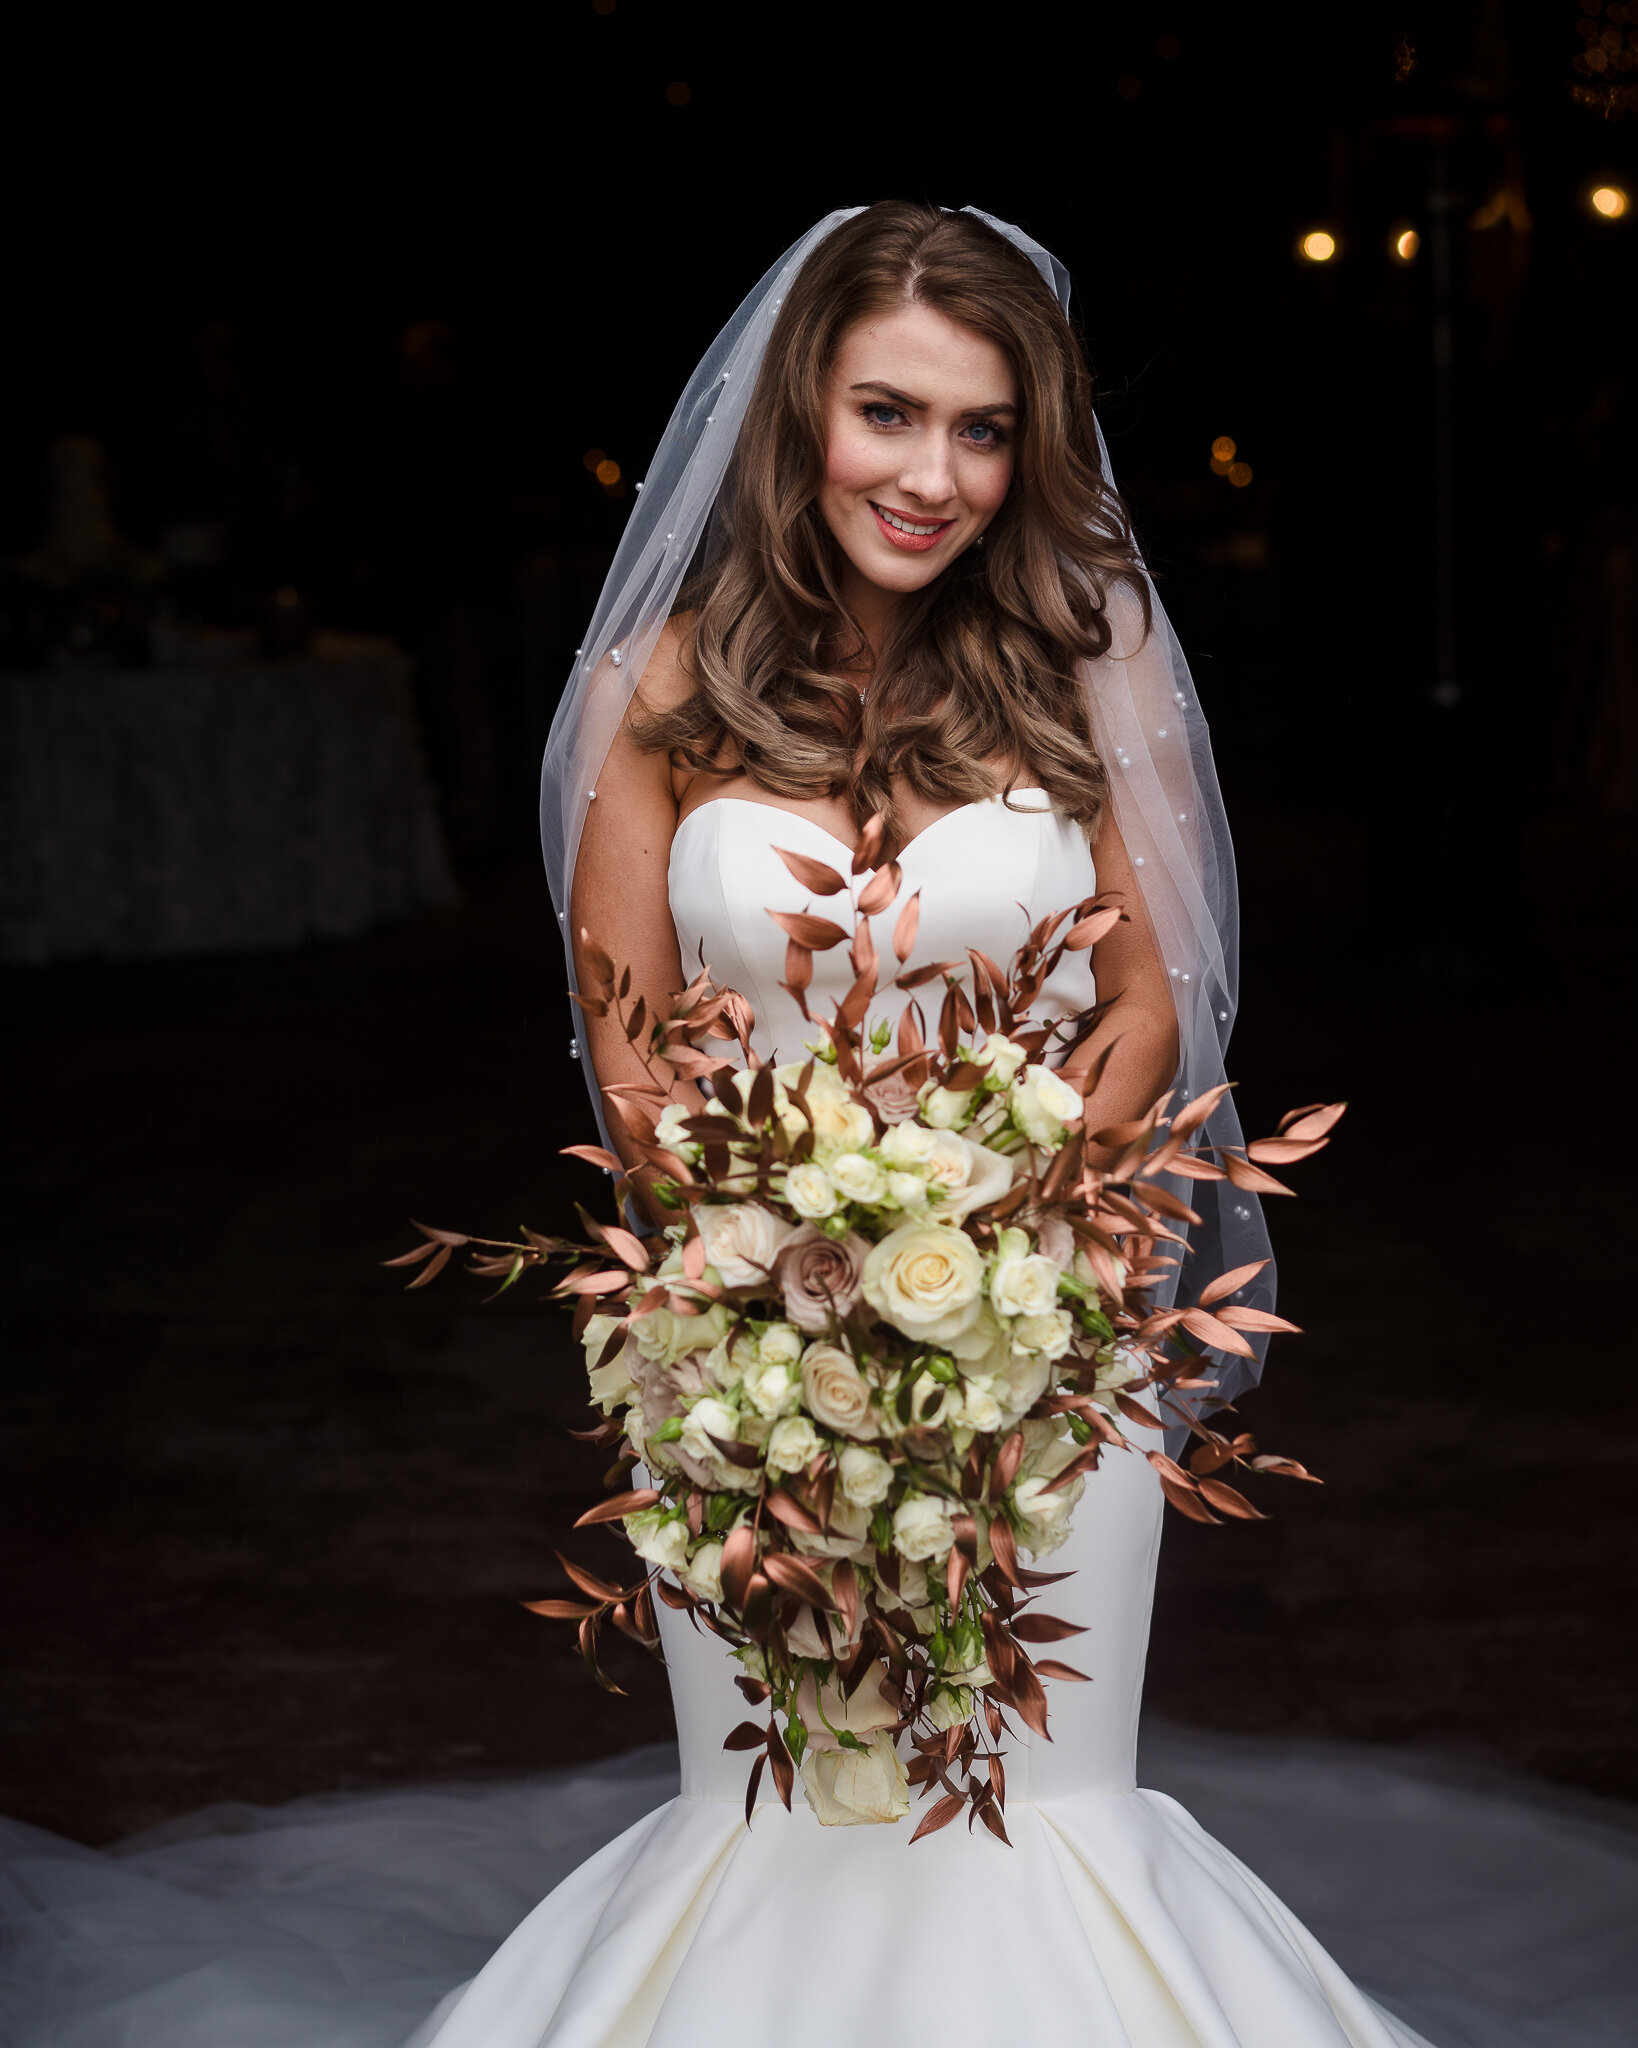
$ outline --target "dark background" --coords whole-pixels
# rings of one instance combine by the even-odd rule
[[[121,529],[172,562],[161,601],[182,621],[241,627],[290,586],[324,625],[391,634],[413,659],[423,737],[465,890],[462,908],[354,942],[272,954],[0,969],[9,1058],[1,1809],[97,1841],[205,1801],[548,1764],[664,1734],[661,1675],[633,1658],[628,1701],[596,1693],[562,1633],[515,1606],[562,1583],[552,1551],[598,1482],[557,1312],[447,1280],[405,1300],[375,1262],[408,1243],[407,1214],[481,1230],[555,1226],[592,1179],[554,1156],[588,1126],[534,838],[534,777],[557,692],[669,405],[720,322],[785,246],[830,208],[896,194],[978,206],[1024,226],[1071,267],[1115,465],[1210,715],[1242,868],[1246,981],[1232,1069],[1251,1130],[1292,1104],[1348,1095],[1351,1117],[1275,1220],[1288,1309],[1311,1333],[1280,1345],[1247,1422],[1329,1484],[1270,1493],[1268,1524],[1168,1534],[1149,1702],[1209,1726],[1470,1746],[1560,1781],[1638,1796],[1622,1500],[1635,1408],[1619,1287],[1634,1215],[1612,1112],[1624,1097],[1638,764],[1631,307],[1638,217],[1602,219],[1587,196],[1602,181],[1636,196],[1626,8],[1583,0],[1390,9],[1034,8],[944,15],[564,1],[528,23],[449,16],[378,33],[284,14],[190,33],[67,32],[14,73],[0,335],[0,558],[34,543],[53,441],[90,432],[109,452]],[[1209,466],[1224,434],[1252,473],[1241,486]],[[1325,229],[1334,260],[1300,261],[1298,238]],[[1449,221],[1449,294],[1436,284],[1438,219]],[[1572,65],[1612,36],[1603,74]]]

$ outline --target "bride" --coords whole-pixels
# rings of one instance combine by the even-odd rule
[[[543,845],[564,936],[588,930],[662,1000],[704,965],[753,1005],[761,1058],[799,1057],[811,1029],[784,990],[784,942],[768,913],[806,905],[777,847],[840,861],[879,812],[920,909],[920,958],[1009,957],[1031,922],[1104,890],[1123,897],[1129,918],[1086,954],[1067,955],[1038,1008],[1068,1023],[1098,1006],[1096,1026],[1060,1070],[1090,1090],[1089,1130],[1133,1116],[1169,1086],[1184,1100],[1217,1083],[1234,1009],[1236,918],[1233,861],[1199,704],[1114,487],[1067,308],[1068,280],[1044,249],[988,216],[894,203],[830,215],[793,246],[739,309],[687,386],[638,500],[551,736],[543,784]],[[1053,1604],[1079,1625],[1092,1683],[1052,1687],[1052,1742],[1009,1738],[1005,1845],[952,1826],[909,1847],[909,1825],[826,1825],[804,1800],[743,1813],[744,1763],[721,1745],[744,1711],[723,1646],[661,1610],[682,1764],[646,1752],[522,1785],[423,1788],[202,1814],[102,1854],[0,1822],[0,2041],[30,2048],[534,2048],[900,2048],[931,2033],[1107,2048],[1413,2048],[1427,2037],[1363,1993],[1282,1900],[1167,1795],[1138,1788],[1134,1753],[1162,1502],[1142,1457],[1109,1456],[1079,1503]],[[1631,2036],[1633,1847],[1618,1823],[1393,1760],[1174,1732],[1144,1754],[1269,1869],[1440,2048],[1588,2048]],[[1267,1256],[1254,1199],[1198,1182],[1190,1265],[1204,1278]],[[593,1098],[638,1076],[626,1042],[593,1019],[583,1027]],[[1217,1393],[1231,1399],[1256,1367],[1224,1360]],[[1227,1104],[1210,1123],[1218,1144],[1239,1136]],[[835,998],[819,954],[810,1004]],[[1269,1306],[1268,1267],[1241,1299]]]
[[[587,933],[631,966],[633,991],[660,1005],[703,964],[752,1003],[759,1057],[798,1060],[813,1029],[784,989],[785,936],[767,913],[808,907],[776,848],[837,858],[877,812],[920,909],[917,961],[1012,954],[1036,920],[1107,890],[1126,901],[1129,920],[1053,975],[1037,1011],[1068,1020],[1099,1006],[1101,1020],[1061,1068],[1078,1085],[1108,1049],[1086,1111],[1089,1131],[1139,1116],[1172,1081],[1191,1095],[1218,1077],[1232,978],[1228,850],[1199,712],[1107,472],[1082,359],[1043,252],[975,214],[888,202],[822,224],[748,314],[738,361],[709,364],[648,477],[629,572],[595,629],[547,754],[545,842],[579,967]],[[1086,1629],[1092,1684],[1054,1687],[1051,1744],[1019,1737],[1008,1762],[1010,1850],[953,1828],[907,1848],[907,1826],[826,1826],[802,1800],[743,1818],[744,1764],[722,1741],[746,1713],[724,1645],[667,1610],[661,1622],[682,1754],[682,1796],[612,1843],[551,1896],[420,2037],[438,2048],[682,2048],[776,2036],[804,2048],[838,2037],[879,2048],[915,2039],[944,2008],[969,2038],[1071,2039],[1144,2048],[1405,2048],[1422,2039],[1371,2003],[1273,1895],[1170,1800],[1135,1788],[1137,1717],[1161,1514],[1159,1481],[1141,1457],[1115,1457],[1090,1484],[1060,1563],[1075,1570],[1059,1606]],[[584,1051],[602,1089],[646,1078],[614,1018],[587,1016]],[[1234,1190],[1213,1228],[1240,1264],[1261,1226]],[[852,970],[838,953],[818,956],[809,1005],[845,996]]]

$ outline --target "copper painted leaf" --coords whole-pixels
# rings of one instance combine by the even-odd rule
[[[762,1560],[761,1570],[772,1582],[820,1609],[830,1609],[834,1604],[825,1583],[814,1566],[787,1553],[769,1552]]]
[[[638,1513],[656,1505],[662,1499],[659,1490],[651,1488],[639,1488],[604,1501],[581,1515],[575,1522],[574,1527],[584,1527],[619,1520],[628,1515]]]
[[[1264,1258],[1232,1269],[1224,1273],[1210,1283],[1198,1297],[1200,1306],[1207,1308],[1231,1295],[1254,1278],[1269,1264],[1268,1259]]]
[[[596,1600],[607,1602],[623,1597],[621,1587],[601,1578],[565,1557],[559,1551],[558,1560],[572,1581],[585,1593]]]
[[[898,897],[903,881],[902,870],[895,860],[878,868],[857,899],[857,908],[865,916],[874,916],[885,910]]]
[[[963,1794],[949,1794],[934,1805],[923,1818],[909,1839],[912,1844],[927,1835],[937,1832],[955,1819],[966,1803]]]
[[[1006,1846],[1012,1846],[999,1811],[993,1800],[985,1803],[980,1807],[978,1816],[990,1831]]]
[[[587,929],[581,926],[579,933],[582,948],[588,967],[604,991],[612,991],[615,971],[611,957],[593,941]]]
[[[786,933],[788,937],[813,950],[827,950],[845,941],[848,935],[841,926],[829,920],[804,912],[778,912],[770,909],[767,913]]]
[[[431,1254],[426,1265],[408,1284],[405,1291],[411,1291],[424,1286],[434,1279],[447,1263],[452,1255],[452,1247],[447,1244],[440,1244]]]
[[[565,1599],[544,1599],[520,1603],[529,1611],[550,1618],[580,1621],[596,1611],[595,1607]]]
[[[1313,1105],[1289,1113],[1281,1119],[1278,1128],[1280,1136],[1308,1140],[1325,1136],[1341,1118],[1347,1107],[1346,1101],[1326,1105]]]
[[[745,1721],[737,1725],[724,1739],[722,1746],[725,1751],[752,1751],[764,1748],[766,1743],[766,1730],[756,1723]]]
[[[764,1498],[764,1504],[769,1514],[789,1527],[810,1534],[820,1534],[821,1530],[818,1520],[783,1489],[768,1491]]]
[[[1172,1119],[1170,1128],[1172,1137],[1181,1137],[1191,1134],[1204,1124],[1230,1090],[1231,1084],[1225,1082],[1212,1087],[1188,1104]]]
[[[1197,1476],[1209,1475],[1231,1461],[1234,1455],[1231,1445],[1215,1441],[1209,1441],[1197,1447],[1189,1456],[1189,1470]]]
[[[1300,1327],[1286,1319],[1267,1311],[1231,1305],[1220,1308],[1217,1312],[1219,1319],[1237,1329],[1296,1334],[1300,1334]]]
[[[617,1155],[603,1147],[588,1145],[572,1145],[561,1149],[562,1155],[578,1158],[618,1174],[624,1172],[624,1165]]]
[[[1271,1455],[1264,1455],[1251,1458],[1250,1463],[1254,1470],[1305,1480],[1317,1484],[1324,1484],[1297,1461]]]
[[[759,1783],[767,1760],[767,1753],[765,1749],[756,1758],[749,1777],[746,1793],[744,1811],[747,1828],[751,1825]]]
[[[1185,1153],[1168,1163],[1167,1171],[1176,1176],[1191,1180],[1210,1181],[1221,1181],[1228,1177],[1223,1169],[1201,1155]]]
[[[914,948],[919,925],[920,909],[920,893],[918,889],[911,897],[900,913],[895,925],[892,944],[895,955],[901,964],[908,959]]]
[[[946,1584],[952,1606],[959,1606],[962,1592],[970,1568],[968,1560],[959,1548],[952,1546],[947,1558]]]
[[[1198,1482],[1201,1495],[1223,1514],[1240,1519],[1263,1519],[1267,1518],[1233,1487],[1215,1478],[1201,1477]]]
[[[1084,1626],[1071,1623],[1047,1614],[1027,1613],[1014,1619],[1011,1625],[1013,1636],[1020,1641],[1039,1643],[1062,1641],[1074,1635],[1087,1632]]]
[[[778,855],[794,878],[807,888],[822,896],[829,896],[840,892],[845,886],[844,878],[828,865],[805,855],[777,846],[771,849]]]
[[[1181,1319],[1183,1327],[1200,1342],[1211,1347],[1227,1351],[1234,1355],[1249,1357],[1255,1356],[1252,1346],[1237,1332],[1214,1316],[1196,1307],[1184,1310]]]
[[[1173,1506],[1190,1518],[1204,1523],[1215,1524],[1217,1519],[1192,1490],[1162,1472],[1160,1479],[1162,1491]]]
[[[1093,913],[1072,926],[1064,938],[1063,945],[1066,951],[1084,950],[1094,945],[1126,917],[1126,913],[1115,904]]]
[[[1016,1709],[1027,1725],[1044,1739],[1049,1739],[1047,1701],[1033,1666],[1021,1659],[1012,1681],[1013,1698]]]
[[[1040,1676],[1062,1682],[1089,1682],[1089,1675],[1059,1661],[1051,1659],[1041,1659],[1036,1662],[1035,1669]]]
[[[629,1288],[632,1276],[628,1269],[608,1269],[598,1272],[578,1272],[567,1277],[560,1285],[560,1291],[565,1293],[604,1294]]]
[[[1246,1146],[1247,1156],[1257,1162],[1269,1165],[1289,1165],[1303,1160],[1328,1144],[1328,1140],[1301,1141],[1291,1138],[1276,1138],[1253,1141]]]
[[[1117,1390],[1115,1398],[1121,1414],[1127,1421],[1135,1426],[1153,1430],[1165,1428],[1166,1424],[1142,1403]]]
[[[1235,1187],[1259,1193],[1291,1194],[1292,1190],[1236,1153],[1229,1151],[1222,1153],[1222,1164],[1227,1177]]]
[[[878,812],[866,823],[859,836],[852,861],[852,874],[857,875],[874,868],[879,863],[886,827],[886,814]]]
[[[647,1272],[650,1263],[648,1250],[633,1233],[617,1225],[604,1225],[603,1230],[604,1242],[635,1274]]]

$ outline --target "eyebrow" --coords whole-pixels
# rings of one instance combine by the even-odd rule
[[[914,410],[925,410],[927,402],[909,396],[882,382],[872,380],[850,386],[852,392],[876,392],[898,404]],[[966,418],[1004,414],[1015,417],[1018,409],[1008,401],[966,409],[960,416]]]

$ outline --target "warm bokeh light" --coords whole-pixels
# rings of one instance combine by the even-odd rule
[[[1629,195],[1622,187],[1605,183],[1594,189],[1589,196],[1589,203],[1596,213],[1606,219],[1619,219],[1627,214],[1630,204]]]
[[[591,448],[583,456],[583,465],[589,472],[596,473],[600,465],[607,459],[604,452],[601,448]]]
[[[1214,461],[1231,464],[1237,452],[1237,444],[1231,437],[1219,436],[1211,443],[1211,453]]]
[[[622,472],[619,465],[611,459],[604,458],[596,465],[594,473],[598,482],[606,487],[612,486],[620,481]]]
[[[1142,92],[1142,83],[1140,78],[1133,74],[1124,74],[1117,80],[1116,91],[1124,99],[1131,101],[1136,100]]]
[[[1335,236],[1324,230],[1313,230],[1303,235],[1298,245],[1301,258],[1314,263],[1324,263],[1330,261],[1338,251]]]
[[[1414,261],[1420,247],[1420,236],[1415,228],[1407,227],[1395,231],[1390,246],[1391,252],[1397,261],[1407,265]]]
[[[691,88],[687,82],[678,80],[669,84],[666,89],[665,97],[671,105],[680,107],[687,104],[691,98]]]
[[[1229,482],[1236,488],[1243,488],[1249,485],[1253,478],[1253,471],[1250,465],[1242,461],[1236,461],[1228,471]]]
[[[1182,47],[1180,37],[1171,33],[1165,33],[1158,38],[1155,46],[1156,52],[1163,60],[1172,61],[1179,57]]]
[[[600,15],[609,15],[615,10],[616,0],[592,0],[593,10]]]

